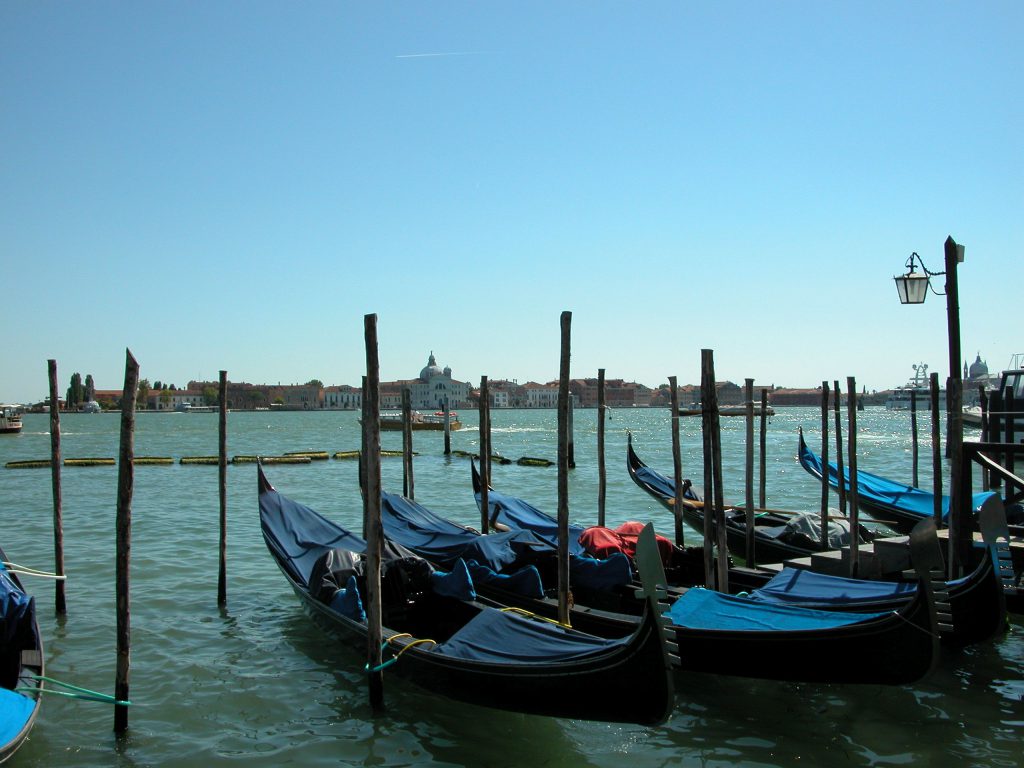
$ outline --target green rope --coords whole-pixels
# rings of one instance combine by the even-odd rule
[[[113,696],[88,689],[45,676],[31,675],[31,679],[51,683],[76,693],[71,693],[38,687],[21,687],[16,690],[48,693],[104,703],[110,703],[122,706],[131,706],[131,701],[117,699]]]

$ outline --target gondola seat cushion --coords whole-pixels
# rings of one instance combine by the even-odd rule
[[[344,616],[359,622],[364,622],[366,617],[355,576],[353,575],[349,577],[345,588],[337,589],[329,603],[331,608]]]
[[[479,585],[488,585],[524,596],[539,599],[545,597],[543,583],[538,569],[532,565],[520,569],[510,574],[499,574],[492,569],[473,560],[468,560],[467,565],[474,582]]]
[[[462,600],[476,600],[476,594],[471,576],[464,560],[460,557],[453,565],[450,572],[436,571],[431,573],[430,578],[433,591],[437,594]]]
[[[570,582],[594,590],[605,590],[630,584],[633,579],[632,567],[629,559],[623,552],[614,552],[608,557],[602,560],[586,556],[570,556]]]

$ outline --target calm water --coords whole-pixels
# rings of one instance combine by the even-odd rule
[[[944,657],[934,676],[914,687],[830,686],[774,683],[696,675],[679,681],[672,719],[657,729],[566,721],[511,714],[453,703],[386,675],[387,714],[371,718],[361,672],[363,656],[331,641],[309,623],[265,549],[259,531],[254,466],[229,466],[228,607],[216,607],[218,516],[216,466],[137,466],[132,520],[132,647],[130,731],[120,742],[112,735],[113,709],[103,705],[48,698],[30,739],[12,762],[19,766],[202,766],[233,761],[240,765],[633,766],[951,765],[1020,766],[1024,705],[1024,626],[1016,616],[1008,634],[994,642]],[[117,470],[113,466],[62,470],[68,616],[60,621],[53,615],[52,583],[33,581],[51,676],[112,693],[115,666],[114,533]],[[626,429],[632,430],[640,457],[668,474],[672,468],[668,411],[614,410],[607,424],[608,523],[650,518],[671,532],[667,515],[629,480],[625,470]],[[310,414],[230,413],[228,454],[355,450],[360,442],[355,413],[331,412]],[[10,559],[39,568],[53,568],[52,505],[49,470],[0,469],[0,498],[9,522],[2,543]],[[811,446],[820,447],[816,409],[788,409],[773,417],[768,428],[768,506],[815,511],[821,491],[796,463],[796,427],[804,426]],[[269,466],[268,475],[279,490],[356,529],[361,513],[354,462],[331,460],[303,466]],[[415,433],[415,486],[417,501],[470,525],[479,519],[470,491],[468,461],[442,457],[442,435]],[[136,422],[135,455],[188,456],[216,454],[218,441],[216,414],[140,414]],[[879,474],[910,478],[909,415],[876,409],[858,414],[859,466]],[[507,456],[557,456],[554,411],[494,411],[493,446]],[[570,505],[574,522],[596,521],[596,412],[575,412],[576,470],[570,474]],[[118,415],[64,415],[61,420],[64,457],[117,456],[120,421]],[[550,511],[556,509],[556,470],[496,465],[493,484]],[[49,456],[48,416],[27,415],[23,435],[0,438],[0,462]],[[743,421],[724,419],[725,495],[743,499]],[[699,420],[683,421],[684,469],[700,483]],[[463,430],[453,434],[453,449],[476,449],[476,414],[465,412]],[[401,491],[401,460],[383,459],[384,488]],[[400,448],[400,434],[384,434],[384,448]],[[921,465],[931,466],[925,440]]]

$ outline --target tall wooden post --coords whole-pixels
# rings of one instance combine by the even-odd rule
[[[848,441],[849,445],[848,449],[850,481],[849,498],[849,516],[851,531],[850,566],[850,577],[858,578],[859,562],[859,526],[857,465],[856,388],[855,378],[851,376],[847,378],[848,398]]]
[[[403,451],[403,494],[406,498],[414,499],[413,452],[413,441],[411,395],[409,388],[403,387],[402,392],[402,399]]]
[[[919,465],[917,409],[917,394],[916,389],[911,389],[911,424],[912,446],[912,485],[916,488],[920,487],[919,482]]]
[[[383,632],[382,623],[381,578],[380,569],[384,537],[381,519],[381,502],[379,368],[376,314],[364,315],[364,332],[367,374],[364,395],[364,418],[362,428],[362,444],[365,469],[364,517],[367,529],[366,569],[365,578],[367,604],[366,608],[368,633],[367,639],[369,700],[373,711],[378,714],[384,709],[383,676],[381,669]]]
[[[746,518],[747,530],[745,553],[747,564],[751,568],[755,567],[755,555],[754,530],[755,519],[754,512],[754,494],[753,490],[754,480],[754,414],[753,391],[754,378],[745,378],[745,384],[746,406],[745,485]]]
[[[827,481],[829,442],[829,403],[830,393],[828,381],[822,381],[821,417],[822,433],[821,464],[823,468],[823,476],[821,486],[821,502],[820,506],[821,524],[821,547],[823,551],[829,549],[827,532],[829,519],[829,485]]]
[[[450,456],[451,452],[451,417],[449,397],[446,393],[444,400],[444,456]]]
[[[833,381],[833,388],[835,396],[834,405],[834,414],[836,449],[836,458],[839,504],[840,513],[845,516],[847,512],[847,497],[846,484],[844,480],[844,468],[841,411],[841,391],[839,379]]]
[[[683,485],[681,455],[680,422],[677,377],[671,375],[668,380],[670,385],[671,421],[671,433],[675,490],[674,505],[673,509],[675,542],[677,546],[684,547],[684,530],[682,513],[683,507]]]
[[[557,549],[558,567],[558,610],[559,620],[568,625],[570,617],[569,592],[570,588],[569,575],[568,525],[569,521],[568,472],[570,466],[570,423],[570,393],[569,388],[571,333],[571,312],[563,311],[560,318],[561,342],[558,406],[558,473],[557,488],[558,492],[557,511],[558,545]]]
[[[943,483],[941,433],[941,415],[939,399],[939,385],[937,373],[931,373],[930,378],[930,401],[932,425],[931,435],[932,439],[933,493],[934,504],[933,513],[937,531],[942,526],[942,491]]]
[[[605,420],[606,416],[605,391],[605,369],[601,368],[598,372],[598,392],[597,455],[599,484],[598,489],[598,526],[605,527],[606,483],[605,446]]]
[[[50,359],[48,363],[48,372],[50,399],[50,407],[51,479],[53,502],[53,520],[55,572],[58,576],[64,576],[64,556],[62,515],[61,450],[61,438],[56,360]],[[55,610],[58,615],[66,615],[65,579],[56,579],[55,584]]]
[[[122,403],[116,513],[116,620],[117,652],[115,688],[115,699],[121,702],[129,701],[130,657],[130,571],[131,522],[134,476],[134,436],[135,414],[139,376],[139,367],[130,350],[126,350],[126,364]],[[119,734],[125,732],[128,726],[128,707],[124,704],[115,704],[114,731]]]
[[[489,410],[489,397],[488,376],[481,376],[479,404],[479,433],[481,485],[481,533],[487,534],[489,528],[489,489],[491,480]]]
[[[759,488],[759,506],[762,510],[767,507],[766,494],[766,438],[768,409],[767,394],[767,390],[762,387],[761,394],[760,439]]]
[[[702,447],[704,496],[703,519],[703,550],[705,585],[708,589],[714,589],[715,579],[714,546],[715,538],[715,520],[712,423],[711,416],[712,396],[708,389],[713,389],[708,380],[707,359],[710,350],[702,350],[701,386]]]
[[[360,492],[363,498],[363,513],[362,538],[367,541],[369,534],[369,521],[367,517],[368,507],[366,499],[367,487],[367,464],[366,460],[367,446],[367,425],[370,420],[370,401],[368,377],[364,375],[361,382],[361,444],[358,467]]]
[[[950,462],[949,549],[950,579],[959,577],[963,553],[971,547],[971,537],[969,521],[971,516],[970,501],[961,491],[961,476],[963,460],[962,388],[958,286],[957,269],[962,257],[962,249],[949,235],[944,244],[944,255],[946,279],[947,319],[949,351],[949,384],[947,390],[948,449]]]
[[[219,429],[218,474],[219,498],[219,559],[218,582],[218,605],[222,606],[226,605],[226,581],[227,523],[227,371],[219,370],[219,414],[218,425]]]
[[[714,366],[713,351],[708,350],[709,379],[712,402],[711,416],[712,422],[712,434],[714,503],[717,559],[717,576],[716,587],[719,592],[729,593],[728,578],[728,565],[729,557],[725,519],[724,487],[723,481],[720,419],[720,411],[717,396],[717,385]]]

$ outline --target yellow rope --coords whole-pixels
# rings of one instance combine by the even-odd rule
[[[555,619],[552,619],[538,615],[521,608],[515,607],[506,607],[501,609],[501,612],[508,612],[517,614],[525,617],[547,622],[568,629],[572,629],[570,624],[561,622]]]

